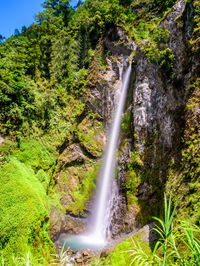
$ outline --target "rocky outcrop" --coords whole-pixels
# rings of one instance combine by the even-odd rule
[[[185,9],[185,1],[181,0],[173,7],[171,11],[159,26],[170,31],[170,36],[169,47],[175,55],[174,65],[173,70],[176,76],[171,81],[165,77],[165,75],[159,66],[148,62],[147,58],[138,50],[135,59],[136,61],[135,66],[136,78],[134,88],[134,127],[139,139],[138,146],[140,152],[144,151],[144,143],[149,134],[156,134],[156,132],[160,131],[160,142],[164,150],[168,150],[172,148],[174,138],[177,133],[177,124],[181,124],[181,119],[183,122],[184,116],[185,96],[186,94],[184,78],[188,70],[187,46],[186,46],[183,28],[176,22],[176,18],[182,15]]]
[[[111,121],[112,115],[116,105],[117,105],[122,85],[122,80],[124,71],[127,67],[129,57],[132,51],[134,44],[133,42],[129,40],[120,27],[113,27],[105,34],[104,40],[102,44],[104,51],[109,50],[112,55],[104,57],[106,66],[105,69],[99,69],[98,77],[99,77],[95,84],[90,85],[90,95],[88,101],[88,108],[97,113],[102,117],[105,128],[106,127],[107,129]]]
[[[87,156],[93,158],[93,159],[98,158],[101,156],[105,145],[106,140],[103,126],[101,121],[98,120],[98,117],[95,118],[88,115],[83,120],[77,127],[77,137],[80,143],[80,144],[86,153]]]
[[[83,218],[79,218],[71,216],[72,215],[66,215],[57,210],[58,209],[53,208],[51,211],[50,228],[51,228],[50,232],[50,236],[53,242],[57,242],[61,234],[76,234],[80,233],[84,231],[86,227],[86,220],[83,216]]]
[[[134,130],[135,136],[134,141],[136,149],[138,152],[142,161],[141,172],[141,179],[140,184],[137,189],[137,197],[140,209],[137,220],[146,221],[143,214],[150,215],[159,215],[159,209],[158,205],[161,204],[164,187],[167,179],[170,161],[173,159],[175,161],[180,160],[180,151],[181,141],[185,124],[185,109],[187,89],[192,73],[195,62],[190,60],[185,27],[184,23],[180,21],[183,17],[186,9],[186,2],[183,0],[177,2],[160,24],[160,28],[169,30],[170,34],[170,38],[167,45],[172,51],[175,56],[173,63],[173,67],[171,76],[163,71],[160,66],[149,62],[147,56],[141,52],[140,47],[137,49],[135,59],[135,75],[133,101],[134,101]],[[148,212],[148,207],[151,211],[151,213]]]
[[[84,155],[82,150],[79,144],[75,143],[70,145],[69,145],[63,152],[59,158],[58,161],[59,164],[65,165],[78,164],[82,162],[86,159],[86,156]]]

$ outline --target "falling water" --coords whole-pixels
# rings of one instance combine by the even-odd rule
[[[90,221],[90,228],[85,234],[77,236],[70,236],[67,240],[67,244],[73,249],[85,249],[83,248],[98,249],[103,248],[106,244],[106,234],[107,234],[111,219],[110,219],[112,203],[111,193],[112,189],[112,181],[114,176],[115,168],[115,156],[118,145],[121,124],[122,114],[124,109],[127,93],[129,86],[130,77],[131,71],[131,63],[124,74],[122,89],[121,94],[118,105],[115,112],[111,128],[109,135],[108,142],[103,160],[102,166],[100,171],[98,180],[96,197],[92,211],[92,215]]]
[[[120,131],[122,114],[124,109],[127,93],[129,87],[129,83],[131,71],[131,64],[125,72],[121,94],[118,105],[116,109],[113,121],[109,135],[108,142],[106,149],[105,155],[104,155],[102,167],[99,176],[99,182],[97,188],[97,193],[93,211],[92,216],[92,223],[93,227],[92,232],[97,238],[101,238],[106,239],[106,230],[109,225],[107,224],[109,220],[109,205],[111,190],[111,184],[115,169],[115,156],[118,145],[119,135]]]

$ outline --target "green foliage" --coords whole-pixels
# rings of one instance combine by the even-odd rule
[[[132,114],[132,113],[133,112],[129,111],[125,113],[122,119],[122,121],[121,126],[123,131],[130,131],[131,129]]]
[[[67,254],[68,250],[65,250],[65,247],[66,243],[64,243],[61,249],[60,248],[58,254],[54,255],[55,254],[51,254],[56,258],[52,260],[54,261],[51,261],[50,265],[57,265],[62,266],[66,265],[66,264],[69,260],[69,255]]]
[[[192,2],[194,9],[194,24],[192,32],[192,35],[190,40],[190,44],[193,52],[195,52],[199,53],[200,51],[200,36],[199,38],[200,30],[200,4],[198,0],[197,0],[192,1]]]
[[[164,12],[174,4],[174,0],[123,1],[119,0],[87,0],[74,11],[70,6],[68,0],[46,0],[43,5],[45,10],[36,16],[37,23],[33,23],[29,28],[23,28],[21,33],[17,30],[15,35],[9,38],[4,42],[0,35],[0,121],[1,125],[0,134],[11,136],[17,143],[7,141],[0,147],[1,173],[0,226],[0,248],[4,250],[1,263],[8,260],[15,265],[20,261],[25,264],[39,264],[35,257],[48,254],[51,243],[47,234],[48,228],[48,211],[51,206],[61,208],[58,194],[54,192],[50,186],[55,163],[63,143],[70,142],[75,136],[92,156],[97,157],[101,155],[103,144],[102,124],[90,114],[90,122],[77,126],[79,118],[83,112],[85,107],[82,96],[87,97],[87,86],[95,86],[99,79],[99,70],[106,69],[105,52],[103,44],[103,37],[109,27],[119,25],[126,31],[130,38],[134,39],[146,55],[149,61],[159,65],[167,76],[171,76],[173,67],[174,55],[168,47],[169,37],[169,32],[158,27]],[[195,217],[195,223],[199,222],[199,156],[197,148],[199,144],[199,125],[194,121],[199,121],[195,111],[198,104],[199,96],[192,92],[194,88],[200,87],[198,79],[191,86],[192,100],[188,103],[186,113],[187,118],[184,149],[182,153],[182,161],[179,187],[184,190],[185,203],[181,203],[183,207],[187,206]],[[67,209],[75,214],[82,212],[95,186],[96,168],[90,164],[88,171],[82,166],[69,169],[70,173],[66,171],[66,179],[73,174],[77,185],[69,184],[71,191],[69,196],[74,200]],[[133,200],[135,205],[139,205],[134,196],[143,180],[147,181],[156,188],[156,175],[163,158],[155,163],[155,171],[150,171],[148,166],[149,158],[152,154],[150,146],[144,158],[147,163],[143,166],[138,155],[134,153],[127,167],[127,179],[124,185],[129,201]],[[190,42],[192,52],[199,52],[199,1],[194,0],[193,4],[194,8],[194,25]],[[193,235],[193,229],[184,229],[186,239],[190,239],[186,246],[192,253],[187,257],[190,262],[198,263],[199,240]],[[163,253],[168,261],[168,244],[172,243],[172,228],[162,227],[162,235],[158,246],[158,258]],[[120,261],[120,266],[131,262],[131,258],[122,256],[120,252],[124,249],[128,249],[130,243],[116,251],[111,259],[112,266]],[[124,131],[130,130],[129,126],[131,114],[127,113],[124,118],[122,125]],[[147,210],[143,208],[142,221],[147,221]],[[175,259],[169,258],[170,263],[176,263],[180,258],[176,252]],[[141,245],[135,244],[134,252],[141,249]],[[143,250],[139,255],[147,258]],[[42,141],[30,140],[31,136]],[[163,225],[160,219],[156,219]],[[183,258],[185,265],[187,260]],[[173,184],[177,191],[177,186]],[[46,195],[47,190],[50,195]]]
[[[20,145],[19,152],[16,156],[17,159],[23,163],[25,163],[26,165],[30,165],[36,172],[39,169],[48,170],[54,166],[55,165],[55,161],[54,160],[48,151],[42,143],[38,141],[34,140],[27,140],[29,141],[22,142]]]
[[[173,227],[173,221],[175,216],[176,208],[176,204],[174,207],[172,204],[172,196],[167,200],[166,194],[164,197],[164,220],[154,217],[157,222],[158,222],[156,226],[153,230],[157,232],[159,238],[154,247],[153,252],[144,241],[145,236],[144,236],[142,230],[141,232],[117,245],[111,254],[106,258],[101,259],[99,265],[121,265],[133,265],[138,266],[149,265],[180,265],[184,266],[191,265],[199,265],[200,261],[200,241],[199,239],[200,231],[199,227],[190,224],[189,222],[181,221]]]
[[[156,8],[160,11],[162,12],[168,9],[169,8],[171,8],[176,2],[176,0],[152,0],[150,4],[150,8]]]
[[[0,170],[1,180],[0,188],[1,192],[0,209],[1,207],[0,220],[0,249],[3,249],[6,259],[12,254],[19,255],[26,252],[27,248],[30,248],[35,241],[39,246],[41,241],[44,250],[45,245],[51,247],[51,242],[46,232],[47,216],[47,212],[45,207],[46,195],[43,187],[34,174],[34,173],[30,166],[27,166],[16,159],[12,158],[9,163],[5,164]],[[37,230],[44,231],[40,239],[37,239],[36,234]]]
[[[172,233],[172,223],[176,209],[176,205],[171,212],[172,199],[171,194],[169,199],[168,202],[165,194],[164,197],[164,220],[159,219],[161,218],[154,217],[154,218],[157,222],[158,220],[159,226],[157,224],[155,229],[154,227],[154,231],[155,231],[159,234],[160,240],[156,243],[153,254],[155,254],[156,251],[159,245],[161,245],[163,252],[163,265],[167,265],[168,264],[167,261],[168,253],[167,255],[168,249],[168,243],[170,240]],[[174,241],[173,236],[171,241]]]
[[[131,159],[129,163],[126,165],[127,169],[126,168],[128,178],[124,184],[128,197],[131,197],[131,195],[135,195],[138,187],[141,182],[142,166],[142,162],[137,152],[135,150],[131,155]]]
[[[191,226],[189,223],[181,221],[179,226],[173,227],[172,224],[176,209],[175,205],[172,209],[172,200],[171,195],[168,201],[165,194],[164,199],[164,220],[154,217],[158,223],[153,230],[158,233],[159,239],[156,243],[153,251],[150,253],[146,253],[139,243],[133,243],[134,249],[131,251],[133,256],[132,265],[190,265],[199,265],[200,261],[200,240],[194,236],[195,233],[199,237],[200,230],[199,227]]]
[[[79,182],[75,188],[71,187],[72,191],[70,194],[73,200],[69,205],[67,209],[69,211],[73,213],[74,214],[78,214],[83,213],[83,212],[85,208],[85,203],[91,198],[93,191],[94,193],[96,179],[99,168],[99,164],[96,164],[92,163],[90,167],[91,168],[86,171],[82,171],[81,167],[77,167],[77,171],[78,177],[80,181]],[[71,171],[70,174],[72,174]]]
[[[200,223],[200,188],[199,184],[200,180],[200,157],[199,153],[200,135],[200,115],[195,111],[199,108],[200,92],[199,87],[200,89],[199,77],[195,77],[188,88],[188,97],[186,106],[185,115],[186,120],[184,133],[182,141],[181,157],[181,161],[177,163],[172,161],[169,167],[170,167],[169,176],[167,184],[167,191],[173,191],[174,196],[179,200],[180,208],[180,212],[183,217],[190,217],[193,223],[199,225]],[[174,176],[177,178],[174,181]]]
[[[107,258],[102,258],[101,261],[102,264],[99,263],[98,265],[111,265],[113,266],[118,265],[122,266],[129,265],[146,265],[142,263],[140,264],[136,261],[135,263],[135,258],[133,258],[134,249],[138,250],[140,247],[140,251],[147,257],[150,253],[151,255],[151,250],[145,242],[144,240],[145,234],[142,230],[135,235],[126,239],[122,242],[117,245],[116,246],[110,255],[109,254]],[[142,262],[144,262],[143,259]]]
[[[141,23],[137,26],[137,30],[135,33],[136,38],[137,38],[139,43],[143,43],[142,39],[148,39],[142,47],[142,51],[146,54],[149,62],[154,63],[161,66],[163,72],[170,76],[173,67],[173,63],[175,56],[170,48],[167,47],[167,43],[169,42],[170,34],[168,30],[165,30],[157,27],[159,26],[153,23]]]
[[[42,265],[45,265],[45,261],[48,257],[49,253],[52,248],[52,243],[49,238],[47,233],[49,228],[48,215],[49,207],[53,205],[47,198],[46,192],[50,182],[50,178],[55,162],[54,160],[42,143],[36,140],[26,139],[26,140],[18,142],[18,145],[11,141],[7,141],[2,145],[0,146],[1,158],[1,166],[0,170],[1,180],[1,192],[2,196],[0,202],[1,213],[0,214],[0,233],[1,235],[0,248],[3,252],[4,260],[9,261],[16,260],[15,265],[22,264],[27,258],[27,256],[23,258],[22,255],[28,252],[30,261],[34,261],[43,254],[43,261]],[[33,246],[37,246],[38,247],[33,250]]]

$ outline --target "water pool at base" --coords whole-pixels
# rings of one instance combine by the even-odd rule
[[[63,236],[60,240],[61,243],[64,247],[64,249],[71,248],[69,249],[76,250],[82,250],[89,249],[94,251],[101,250],[105,247],[107,243],[106,242],[103,238],[93,235],[89,235],[71,235]]]

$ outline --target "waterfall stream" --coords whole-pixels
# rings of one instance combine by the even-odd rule
[[[106,245],[110,227],[112,211],[114,199],[112,196],[113,185],[112,181],[114,177],[115,171],[116,153],[118,145],[121,123],[122,116],[125,105],[127,93],[128,91],[131,72],[131,63],[125,72],[123,76],[121,95],[120,94],[119,100],[114,116],[110,131],[101,169],[99,175],[97,187],[96,196],[93,207],[91,216],[89,220],[89,226],[88,230],[85,234],[74,236],[70,236],[64,241],[68,242],[65,244],[73,249],[82,249],[86,248],[95,249],[101,249]]]
[[[100,237],[104,239],[106,238],[106,230],[109,226],[110,208],[108,203],[112,200],[110,196],[112,190],[111,187],[111,183],[114,176],[115,168],[115,156],[118,145],[119,136],[120,132],[122,115],[126,99],[127,93],[129,87],[129,83],[131,71],[131,64],[125,72],[123,82],[122,89],[118,105],[116,109],[111,128],[109,135],[108,142],[103,159],[103,161],[99,176],[99,181],[97,187],[97,193],[92,215],[91,219],[92,221],[92,234],[96,235],[98,239]]]

